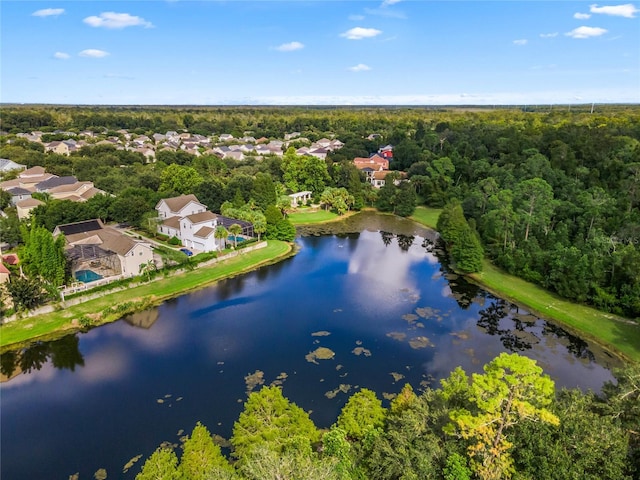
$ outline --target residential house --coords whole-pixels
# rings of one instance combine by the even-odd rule
[[[142,266],[154,261],[152,246],[148,243],[134,239],[111,227],[105,226],[99,218],[85,221],[56,226],[52,235],[64,234],[67,245],[65,253],[72,263],[72,272],[89,269],[104,277],[118,275],[129,277],[139,275]]]
[[[158,226],[158,231],[163,234],[180,239],[183,246],[200,251],[209,251],[222,250],[225,246],[225,239],[215,239],[215,228],[220,225],[227,227],[234,223],[241,225],[244,236],[253,236],[253,227],[251,223],[230,218],[215,214],[207,210],[206,206],[199,202],[195,195],[191,194],[160,200],[156,206],[156,210],[161,221]]]
[[[24,170],[27,168],[25,165],[19,164],[13,161],[8,159],[0,158],[0,173],[5,172],[13,171],[14,170]]]
[[[218,136],[220,142],[226,142],[231,141],[234,139],[233,135],[225,133],[221,134]]]
[[[77,202],[84,202],[98,194],[103,194],[107,193],[99,189],[95,188],[93,182],[87,181],[82,182],[77,182],[73,184],[65,184],[46,190],[52,199],[65,200],[69,200]]]
[[[389,145],[379,148],[378,153],[378,154],[385,158],[389,160],[393,159],[393,146]]]
[[[358,157],[354,158],[353,162],[356,167],[361,170],[366,167],[370,167],[372,169],[376,171],[385,170],[389,170],[389,160],[376,154],[375,154],[367,158],[362,157]]]
[[[66,176],[60,177],[56,176],[52,176],[52,177],[39,183],[35,185],[35,190],[38,192],[46,192],[54,188],[64,185],[71,185],[77,183],[78,179],[74,176]]]
[[[2,284],[9,281],[10,273],[10,272],[3,262],[0,261],[0,284]]]
[[[19,202],[26,199],[31,199],[32,191],[19,187],[14,187],[6,189],[6,190],[12,197],[10,201],[11,205],[15,205]]]
[[[41,201],[30,197],[23,200],[21,200],[15,203],[18,218],[21,220],[29,218],[31,214],[32,210],[39,206],[45,203]]]

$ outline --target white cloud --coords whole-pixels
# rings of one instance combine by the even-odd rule
[[[558,32],[552,32],[554,33],[540,34],[541,39],[542,38],[553,38],[558,36]]]
[[[101,27],[111,29],[120,29],[135,26],[142,26],[146,28],[150,28],[154,26],[151,23],[140,17],[131,15],[127,13],[104,12],[97,16],[91,16],[84,19],[83,22],[93,27]]]
[[[109,53],[105,51],[97,49],[86,49],[80,52],[79,51],[79,56],[83,57],[96,58],[103,58],[109,55]]]
[[[364,20],[365,17],[362,15],[350,15],[348,18],[349,20],[354,21],[359,21]]]
[[[303,49],[305,45],[300,42],[294,41],[293,42],[285,43],[277,47],[274,48],[277,50],[283,52],[288,52]]]
[[[57,16],[63,13],[64,13],[65,10],[61,8],[46,8],[48,9],[44,9],[38,10],[32,13],[32,16],[40,17]]]
[[[361,63],[354,66],[348,68],[350,71],[355,72],[360,72],[372,70],[370,69],[372,68],[367,65]]]
[[[573,38],[579,39],[583,39],[600,36],[608,32],[607,30],[599,27],[595,27],[582,26],[564,34]]]
[[[584,20],[588,19],[592,16],[591,15],[587,13],[582,13],[578,12],[573,15],[573,16],[575,19]]]
[[[55,52],[53,56],[54,56],[54,58],[62,60],[66,60],[70,58],[70,55],[64,52]]]
[[[355,27],[339,35],[350,40],[360,40],[366,38],[371,38],[376,36],[382,33],[382,31],[372,28]]]
[[[387,7],[398,3],[402,0],[383,0],[381,7]]]
[[[621,16],[627,18],[635,18],[635,14],[640,11],[632,4],[627,4],[611,6],[605,6],[599,7],[595,4],[590,6],[590,12],[592,13],[609,15],[616,16]]]
[[[523,46],[527,44],[528,42],[528,40],[526,39],[518,39],[513,41],[513,44],[520,46]]]

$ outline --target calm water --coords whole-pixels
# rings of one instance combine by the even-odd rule
[[[318,426],[330,427],[349,394],[364,386],[388,398],[409,381],[416,390],[433,385],[460,364],[468,373],[480,371],[482,365],[503,351],[519,352],[537,360],[560,386],[599,390],[604,382],[612,379],[609,369],[618,363],[608,355],[550,323],[538,319],[444,271],[429,241],[432,234],[405,220],[361,214],[347,223],[331,225],[332,232],[306,229],[297,241],[301,251],[289,260],[196,292],[116,323],[1,357],[2,374],[14,377],[1,385],[1,479],[65,479],[78,471],[81,479],[91,479],[98,468],[106,468],[110,478],[134,478],[143,459],[124,475],[123,466],[139,453],[147,457],[161,442],[177,443],[183,430],[188,434],[198,420],[227,439],[252,382],[281,383],[285,395],[309,412]],[[314,359],[310,354],[321,346],[335,352],[332,359]]]

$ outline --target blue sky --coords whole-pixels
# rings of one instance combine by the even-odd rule
[[[384,0],[373,1],[128,1],[124,2],[3,0],[0,6],[0,102],[87,104],[456,104],[522,104],[640,102],[640,4],[545,1],[436,1]]]

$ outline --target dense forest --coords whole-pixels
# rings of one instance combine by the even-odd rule
[[[53,174],[76,176],[115,196],[98,196],[83,204],[52,200],[35,210],[34,221],[50,230],[61,223],[95,217],[143,226],[152,214],[156,200],[170,194],[193,193],[213,211],[229,208],[261,211],[264,215],[272,205],[268,234],[278,235],[276,209],[286,216],[286,206],[279,203],[282,195],[296,189],[313,190],[315,199],[339,210],[369,206],[407,216],[417,204],[444,208],[452,219],[464,215],[465,228],[449,230],[454,234],[445,239],[462,271],[478,270],[483,254],[509,272],[536,283],[564,297],[633,318],[640,317],[640,109],[636,106],[588,106],[498,109],[236,107],[122,107],[8,106],[2,107],[0,157],[30,166],[41,165]],[[158,151],[155,162],[149,164],[142,154],[101,144],[88,144],[67,156],[44,152],[43,145],[16,135],[39,130],[47,140],[61,140],[85,131],[95,132],[99,138],[122,137],[121,128],[140,136],[172,130],[210,136],[225,133],[277,139],[294,130],[310,141],[325,137],[341,139],[345,146],[328,154],[325,161],[298,155],[291,148],[282,156],[248,157],[240,162],[211,155],[194,156],[182,151]],[[389,182],[381,189],[372,189],[352,163],[354,157],[366,157],[388,143],[394,147],[390,169],[402,172],[408,181]],[[13,245],[24,241],[15,216],[10,215],[2,221],[2,239]],[[291,227],[281,228],[290,237]],[[1,207],[6,207],[9,201],[3,197]]]
[[[180,445],[162,445],[145,461],[136,479],[253,479],[258,480],[307,479],[435,479],[456,480],[544,479],[617,480],[639,478],[640,444],[637,427],[640,423],[640,370],[636,367],[617,372],[617,385],[607,384],[601,397],[574,389],[555,392],[553,382],[532,359],[503,353],[484,367],[484,373],[469,376],[459,367],[443,380],[439,389],[428,389],[418,394],[407,384],[386,409],[373,391],[363,389],[350,396],[331,429],[319,430],[305,411],[285,398],[279,386],[268,386],[250,394],[234,427],[229,441],[211,435],[205,426],[197,424],[190,435],[183,437]]]

